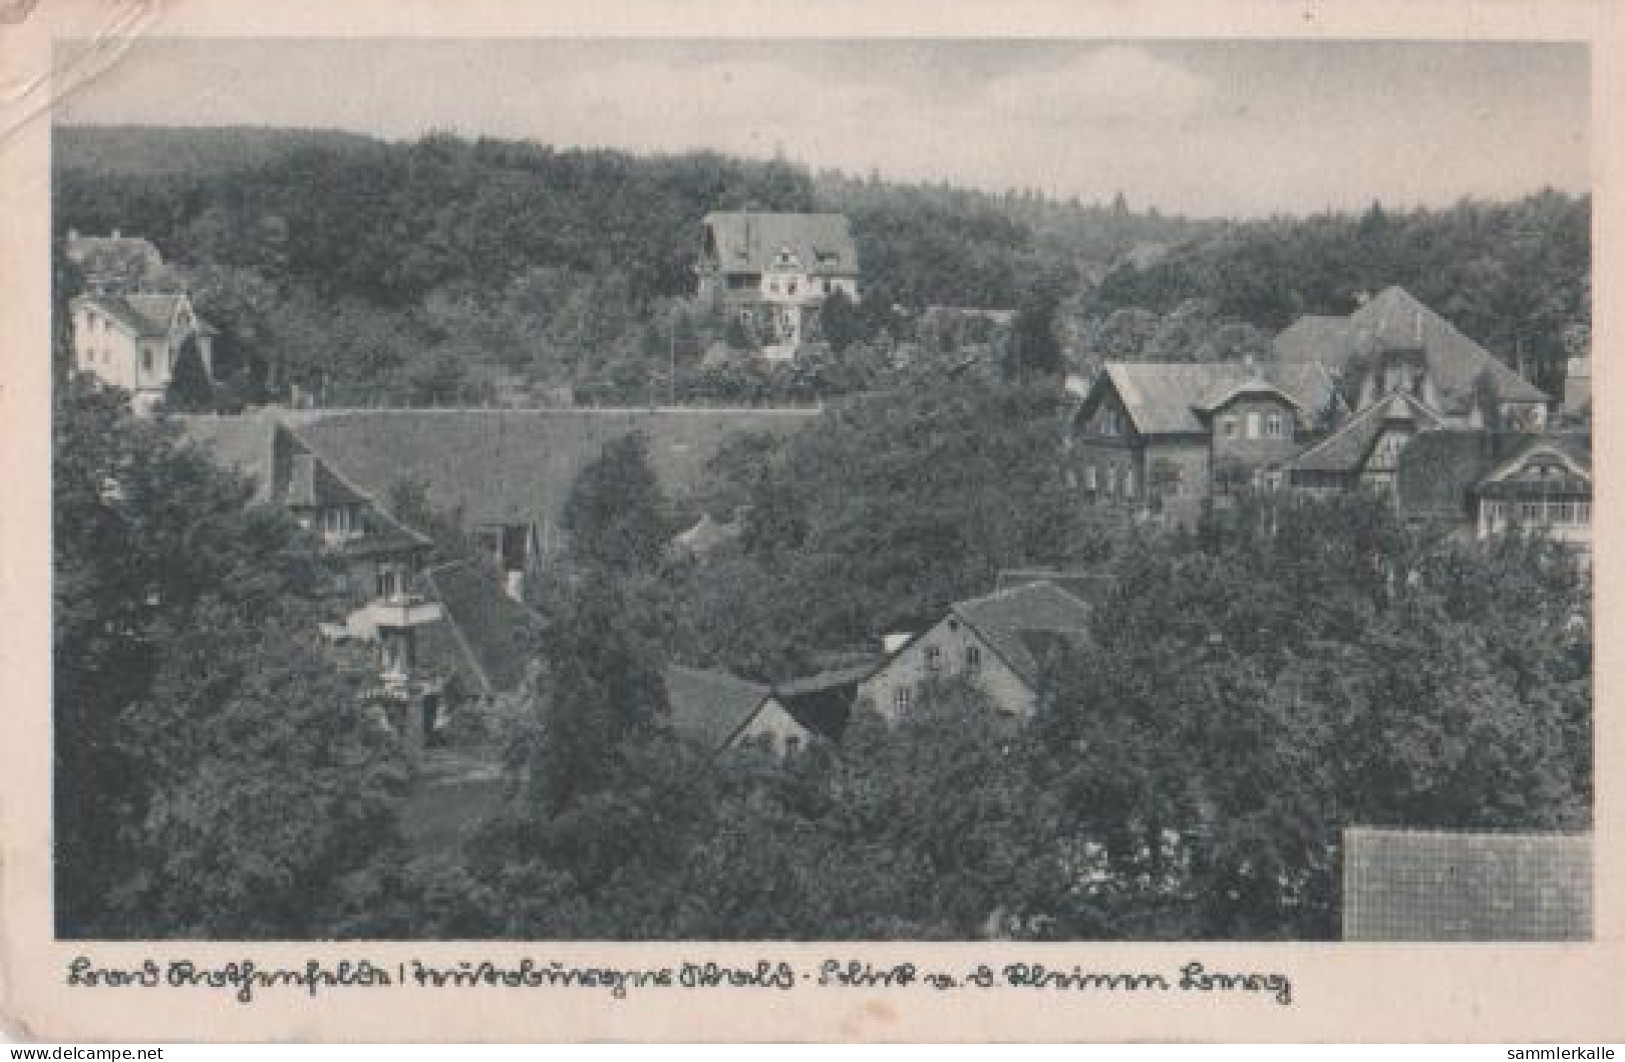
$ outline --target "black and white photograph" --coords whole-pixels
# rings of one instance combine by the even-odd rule
[[[251,11],[233,0],[0,5],[0,323],[15,370],[0,380],[7,506],[0,513],[0,667],[12,726],[0,775],[0,1022],[54,1041],[942,1041],[1607,1040],[1621,978],[1617,722],[1606,703],[1620,666],[1607,486],[1595,492],[1593,351],[1616,333],[1621,216],[1611,182],[1625,160],[1625,18],[1587,0],[1527,11],[1469,0],[1399,8],[1230,3],[1231,19],[1160,3],[917,7],[613,0],[588,13],[526,3]]]
[[[1593,937],[1591,50],[1584,42],[1393,40],[144,38],[108,57],[95,40],[58,40],[50,137],[53,934],[63,941],[1587,941]]]

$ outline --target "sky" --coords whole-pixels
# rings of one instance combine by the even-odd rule
[[[148,39],[137,41],[109,68],[70,87],[56,120],[76,124],[257,125],[338,128],[401,140],[434,130],[650,153],[706,148],[753,157],[783,156],[808,166],[1002,191],[1013,187],[1101,202],[1123,192],[1131,206],[1189,215],[1250,217],[1385,205],[1445,205],[1466,196],[1501,200],[1550,186],[1579,193],[1590,189],[1589,55],[1581,44],[1268,41],[1176,42],[1031,41]],[[70,44],[57,53],[58,85],[74,81],[88,65]]]

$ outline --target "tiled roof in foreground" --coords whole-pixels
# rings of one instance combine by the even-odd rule
[[[1343,938],[1352,941],[1423,941],[1588,940],[1592,935],[1592,846],[1590,833],[1526,833],[1350,827],[1344,831]]]

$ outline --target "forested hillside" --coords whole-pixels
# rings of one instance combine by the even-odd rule
[[[1305,313],[1347,314],[1356,308],[1360,296],[1398,283],[1505,361],[1521,356],[1537,365],[1537,383],[1560,388],[1563,356],[1589,348],[1590,301],[1590,200],[1547,191],[1506,205],[1464,201],[1446,210],[1391,212],[1376,204],[1358,217],[1334,214],[1233,225],[1176,247],[1142,267],[1123,262],[1075,306],[1091,348],[1119,356],[1158,351],[1157,332],[1174,317],[1208,316],[1242,321],[1273,333]]]
[[[260,129],[191,130],[81,127],[58,130],[54,219],[58,233],[120,231],[148,236],[192,286],[201,312],[223,331],[217,347],[236,401],[280,396],[290,382],[319,390],[328,403],[543,402],[569,387],[580,401],[643,402],[662,396],[711,401],[783,401],[887,386],[898,363],[956,356],[955,344],[917,330],[920,310],[932,304],[1012,309],[1022,314],[1003,367],[1057,368],[1057,352],[1083,366],[1102,356],[1183,358],[1263,353],[1270,335],[1301,312],[1347,313],[1358,292],[1400,283],[1508,360],[1520,351],[1555,371],[1565,347],[1583,340],[1589,320],[1589,201],[1548,192],[1509,205],[1466,203],[1441,211],[1384,211],[1243,223],[1189,220],[1133,211],[1122,197],[1110,204],[1063,203],[1027,190],[996,195],[934,185],[908,185],[704,153],[650,157],[438,134],[399,144],[332,132]],[[850,215],[864,273],[864,301],[815,357],[793,372],[713,356],[719,346],[751,344],[689,300],[698,221],[708,210],[835,210]]]

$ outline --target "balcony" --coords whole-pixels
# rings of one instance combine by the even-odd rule
[[[379,630],[392,629],[397,630],[414,628],[441,620],[444,616],[441,605],[420,595],[412,594],[398,594],[392,596],[374,599],[351,616],[348,625],[353,630],[360,626]]]

